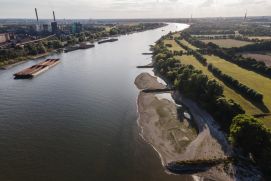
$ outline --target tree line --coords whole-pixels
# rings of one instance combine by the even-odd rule
[[[216,67],[211,64],[208,64],[208,70],[213,73],[213,75],[220,79],[221,80],[227,85],[228,85],[245,97],[254,101],[258,102],[262,102],[263,100],[263,95],[255,90],[250,88],[243,84],[239,82],[239,81],[228,75],[223,73],[223,72]]]
[[[207,66],[207,61],[205,57],[197,51],[193,50],[187,46],[183,44],[176,38],[175,37],[175,42],[180,46],[186,50],[188,52],[185,54],[189,55],[193,55],[202,65]]]
[[[248,70],[250,70],[269,78],[271,78],[271,68],[266,66],[264,62],[260,62],[254,59],[250,58],[245,58],[240,55],[235,55],[235,52],[231,51],[233,50],[228,50],[222,49],[218,47],[212,43],[208,43],[207,52],[215,55],[219,57],[237,65]]]
[[[6,61],[13,59],[18,59],[18,58],[32,55],[36,55],[46,53],[48,50],[53,49],[57,49],[62,47],[62,45],[61,41],[57,40],[51,40],[49,41],[42,41],[37,43],[33,43],[27,44],[23,47],[18,46],[13,48],[5,49],[0,49],[0,66],[5,64],[9,62]]]
[[[211,80],[205,75],[201,71],[197,70],[191,65],[184,65],[179,61],[175,59],[173,53],[167,49],[164,44],[160,42],[153,48],[154,56],[154,66],[155,72],[159,74],[164,80],[174,87],[174,88],[197,102],[214,116],[219,121],[221,125],[224,130],[228,131],[231,124],[231,121],[236,115],[245,113],[241,106],[233,101],[225,98],[223,94],[223,88],[216,80]]]
[[[264,62],[260,62],[254,59],[250,58],[245,58],[240,55],[235,55],[239,52],[248,51],[270,50],[271,50],[271,42],[263,42],[245,46],[244,47],[227,49],[223,49],[211,42],[207,44],[203,43],[205,42],[200,41],[195,38],[191,37],[189,33],[185,32],[183,34],[182,32],[182,37],[191,44],[197,47],[203,49],[200,51],[206,54],[213,54],[219,57],[237,65],[248,70],[250,70],[260,74],[266,77],[271,78],[271,68],[266,66]]]
[[[194,100],[209,112],[219,123],[224,131],[229,132],[229,139],[233,146],[241,149],[244,154],[249,158],[253,157],[253,159],[261,169],[265,175],[267,179],[270,179],[271,165],[271,131],[264,126],[261,121],[252,117],[245,115],[245,112],[240,105],[231,100],[226,99],[223,94],[223,88],[217,81],[208,79],[209,78],[200,71],[195,69],[192,65],[185,65],[181,64],[181,61],[176,60],[172,52],[168,51],[165,45],[163,45],[163,36],[153,48],[154,56],[153,56],[155,72],[178,91]],[[225,76],[211,65],[208,68],[215,72],[226,80],[232,84],[236,84],[237,88],[243,89],[240,83],[239,83],[230,77]],[[248,88],[245,88],[243,92],[254,92]],[[255,98],[260,100],[262,96],[255,96]]]

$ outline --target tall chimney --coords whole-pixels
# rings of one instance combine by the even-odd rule
[[[54,10],[53,12],[53,17],[55,22],[56,21],[55,14]]]
[[[39,21],[37,9],[36,7],[35,10],[37,22]]]

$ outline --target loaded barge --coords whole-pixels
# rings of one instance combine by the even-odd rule
[[[102,40],[97,43],[100,44],[110,42],[114,42],[119,40],[116,38],[112,38],[110,39]]]
[[[95,47],[95,45],[90,43],[80,43],[82,44],[72,46],[70,47],[65,48],[64,51],[66,53],[73,51],[75,51],[81,49],[86,49]]]
[[[35,77],[44,72],[48,70],[53,67],[59,63],[60,63],[60,60],[58,59],[48,59],[42,62],[25,69],[19,72],[14,74],[16,80],[17,79],[29,79]]]

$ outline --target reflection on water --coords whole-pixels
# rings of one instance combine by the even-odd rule
[[[43,60],[30,61],[5,71],[0,71],[0,95],[1,99],[0,110],[0,180],[23,181],[44,181],[53,180],[61,181],[88,180],[147,181],[156,181],[191,180],[191,176],[181,176],[169,175],[165,173],[157,154],[149,145],[145,143],[139,135],[139,130],[136,122],[137,118],[137,111],[136,102],[138,91],[133,83],[135,78],[142,70],[136,69],[136,65],[144,65],[150,61],[150,57],[141,54],[147,52],[150,44],[152,44],[162,36],[170,31],[182,30],[188,26],[172,24],[165,28],[138,33],[120,37],[118,42],[99,45],[92,49],[78,51],[51,56],[53,58],[61,58],[61,63],[47,72],[31,80],[13,80],[12,74]]]

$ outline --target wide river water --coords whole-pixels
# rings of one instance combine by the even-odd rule
[[[0,72],[0,180],[11,181],[112,181],[170,181],[181,180],[188,181],[192,180],[192,176],[179,176],[166,174],[162,166],[159,156],[152,147],[141,138],[137,122],[138,117],[136,100],[139,92],[134,84],[135,77],[143,71],[136,68],[137,65],[145,65],[151,61],[150,56],[145,56],[141,53],[149,51],[149,46],[161,37],[171,31],[184,30],[188,25],[180,24],[170,24],[166,27],[119,37],[119,42],[96,45],[94,49],[82,50],[50,56],[61,59],[61,63],[47,72],[31,80],[14,80],[12,74],[45,59],[31,61]]]

